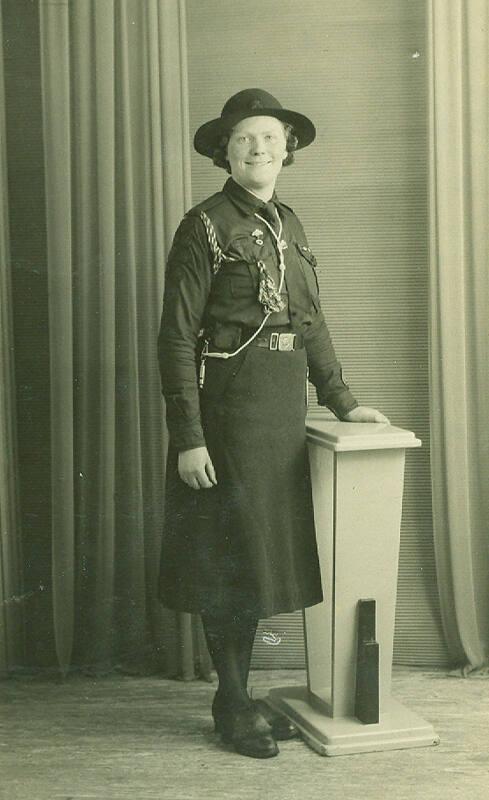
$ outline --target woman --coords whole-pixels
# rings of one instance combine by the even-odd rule
[[[159,357],[170,439],[167,487],[167,507],[162,556],[160,597],[166,607],[201,614],[208,647],[220,682],[211,708],[217,731],[241,753],[259,758],[278,754],[277,739],[291,738],[298,732],[286,718],[271,711],[263,702],[250,700],[246,687],[258,619],[311,606],[323,600],[316,546],[305,434],[305,376],[316,386],[320,404],[328,406],[341,420],[387,422],[377,410],[359,406],[343,381],[320,306],[315,261],[298,218],[275,194],[275,182],[283,166],[293,162],[293,152],[310,144],[315,136],[314,126],[306,116],[283,108],[273,96],[259,89],[246,89],[228,99],[220,117],[201,126],[193,139],[196,150],[232,174],[222,190],[188,212],[177,231],[169,257],[159,347]]]

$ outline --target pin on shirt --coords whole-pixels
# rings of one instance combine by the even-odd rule
[[[262,238],[264,234],[263,231],[257,228],[252,232],[251,236],[255,239],[255,243],[261,247],[264,243],[263,238]]]

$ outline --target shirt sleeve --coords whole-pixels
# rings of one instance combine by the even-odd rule
[[[206,445],[201,422],[198,381],[197,346],[205,308],[211,288],[212,275],[209,251],[203,224],[198,217],[187,216],[182,221],[175,235],[167,265],[161,323],[158,341],[158,356],[163,394],[165,398],[167,424],[172,444],[179,452]]]
[[[336,357],[333,344],[322,311],[318,311],[304,335],[309,371],[309,379],[316,389],[319,404],[330,408],[339,419],[343,418],[348,412],[357,407],[358,403],[343,380],[341,365]]]

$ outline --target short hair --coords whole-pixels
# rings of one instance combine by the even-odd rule
[[[223,134],[213,152],[213,163],[217,166],[224,169],[229,173],[231,173],[230,163],[227,159],[227,146],[233,129],[231,129]],[[283,166],[288,166],[294,162],[294,152],[297,148],[298,143],[298,139],[293,132],[293,128],[290,124],[282,122],[283,127],[286,139],[286,149],[288,154],[283,163]]]

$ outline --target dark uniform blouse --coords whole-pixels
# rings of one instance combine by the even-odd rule
[[[202,331],[216,349],[234,351],[264,319],[264,308],[258,300],[260,270],[257,263],[262,262],[279,286],[278,256],[272,233],[256,214],[266,218],[278,233],[277,218],[270,214],[269,206],[229,178],[222,190],[188,212],[178,228],[169,254],[162,321],[158,343],[163,392],[167,403],[167,420],[172,446],[180,451],[206,445],[201,421],[196,362]],[[303,339],[306,350],[310,381],[316,387],[319,403],[330,408],[340,419],[358,405],[342,378],[341,371],[320,306],[315,259],[309,247],[301,223],[292,210],[274,195],[272,199],[282,221],[282,238],[287,244],[284,254],[286,267],[284,293],[285,309],[271,314],[267,326],[288,326]],[[205,227],[200,215],[203,210],[214,227],[219,245],[227,258],[217,274],[213,274],[213,259]]]

